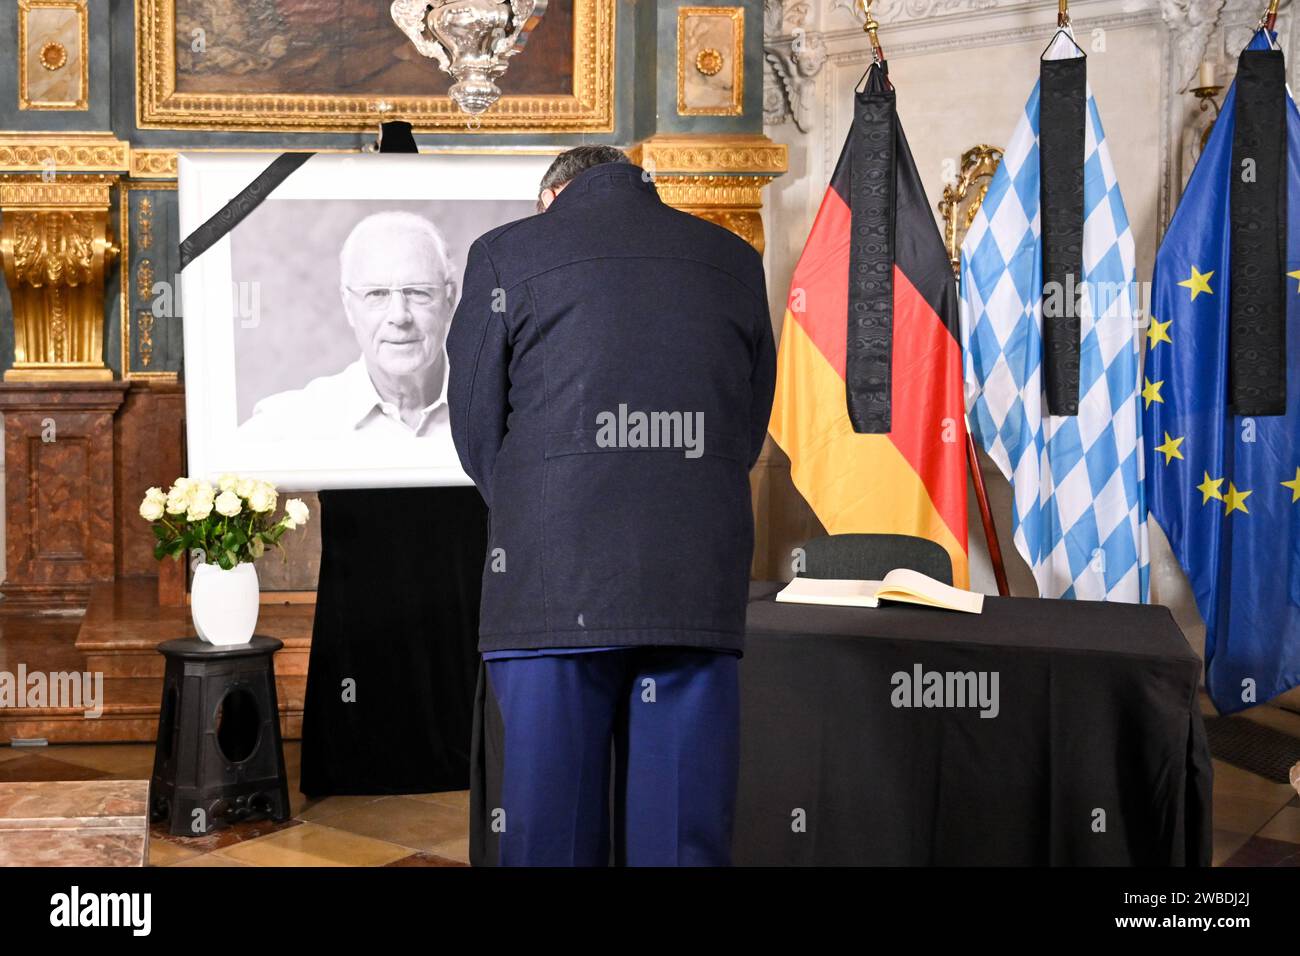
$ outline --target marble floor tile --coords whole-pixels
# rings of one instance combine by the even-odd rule
[[[312,822],[319,822],[342,813],[365,807],[385,798],[381,796],[368,795],[360,796],[342,795],[315,799],[306,799],[301,809],[293,814],[296,819]]]
[[[324,822],[330,827],[417,850],[431,850],[433,846],[466,836],[468,828],[468,815],[454,808],[410,799],[406,797],[387,797],[373,803],[347,810],[327,818]]]
[[[410,799],[446,806],[463,812],[468,816],[470,791],[464,790],[462,791],[449,791],[445,792],[408,795]]]
[[[1286,804],[1286,800],[1260,798],[1229,793],[1215,795],[1213,810],[1213,821],[1216,828],[1249,835],[1256,832],[1277,814]]]
[[[135,779],[149,779],[152,775],[154,760],[154,746],[147,744],[64,744],[47,746],[45,753],[50,758],[100,771],[114,778]]]
[[[1213,832],[1212,866],[1223,866],[1250,838],[1250,834],[1233,832],[1216,828]]]
[[[467,835],[446,842],[435,844],[429,852],[458,862],[465,865],[469,865],[469,839]]]
[[[167,821],[154,824],[151,828],[152,837],[200,852],[211,852],[242,842],[259,838],[282,830],[300,825],[300,821],[291,818],[281,822],[263,820],[238,823],[201,836],[178,836],[170,834]]]
[[[1214,776],[1213,792],[1215,799],[1225,796],[1239,796],[1278,802],[1279,806],[1284,805],[1297,795],[1295,789],[1288,783],[1277,783],[1242,769],[1218,760],[1213,760]]]
[[[1282,809],[1261,828],[1255,835],[1269,839],[1300,844],[1300,808],[1289,806]]]
[[[199,855],[170,865],[177,868],[194,867],[249,867],[254,865],[227,858],[218,852]]]
[[[150,866],[169,866],[198,858],[204,855],[202,851],[186,847],[179,844],[165,840],[155,836],[150,837],[149,862]]]
[[[410,855],[410,849],[329,826],[310,823],[304,823],[284,831],[224,848],[211,855],[260,866],[377,866],[386,864]]]
[[[457,867],[466,866],[467,863],[425,852],[418,852],[393,862],[385,865],[389,867]]]
[[[1300,866],[1300,845],[1289,841],[1278,841],[1254,835],[1248,839],[1224,865],[1231,867]]]
[[[99,770],[54,759],[46,755],[47,748],[33,748],[32,752],[0,763],[0,781],[10,782],[82,780],[104,779],[110,775]]]

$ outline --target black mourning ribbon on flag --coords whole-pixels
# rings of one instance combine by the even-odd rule
[[[184,270],[188,264],[216,243],[256,208],[279,185],[314,154],[310,152],[288,152],[280,155],[246,187],[220,210],[185,238],[180,245],[180,269]]]
[[[891,428],[891,406],[895,192],[896,101],[894,92],[887,82],[887,68],[882,63],[869,69],[865,87],[856,94],[850,159],[851,169],[849,202],[851,214],[846,365],[845,370],[846,400],[850,420],[856,433],[888,433]]]
[[[1239,57],[1230,194],[1230,239],[1229,402],[1235,415],[1283,415],[1286,410],[1286,168],[1285,66],[1281,50],[1246,50]]]
[[[1078,298],[1082,290],[1082,256],[1084,213],[1084,164],[1086,105],[1086,57],[1040,60],[1040,127],[1039,131],[1043,298],[1042,303],[1043,373],[1048,414],[1065,416],[1077,415],[1079,403],[1081,329]]]

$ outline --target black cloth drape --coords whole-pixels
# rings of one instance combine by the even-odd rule
[[[467,788],[477,663],[478,612],[487,536],[486,508],[474,487],[330,491],[320,493],[320,516],[323,547],[304,713],[301,790],[310,796],[428,792]],[[354,681],[355,701],[346,702],[344,681]]]
[[[1211,849],[1211,764],[1197,697],[1200,663],[1165,607],[1095,602],[986,597],[983,615],[969,615],[903,606],[861,609],[780,605],[769,598],[751,602],[742,679],[742,754],[733,859],[739,865],[1209,865]],[[982,719],[975,708],[899,708],[891,701],[893,675],[919,666],[925,671],[998,673],[998,715]],[[791,828],[795,810],[806,813],[806,832]]]
[[[741,665],[741,763],[733,853],[737,865],[1209,865],[1211,849],[1211,762],[1197,699],[1200,665],[1166,608],[1095,602],[987,598],[982,616],[900,606],[860,609],[776,604],[771,598],[779,586],[755,584],[749,608],[745,655]],[[471,863],[484,866],[496,858],[491,816],[500,780],[500,717],[482,683],[477,707],[471,806]],[[894,673],[924,671],[998,673],[998,715],[982,719],[975,708],[895,708]]]
[[[1039,134],[1043,301],[1042,317],[1044,390],[1050,415],[1067,416],[1078,415],[1080,380],[1081,319],[1078,302],[1083,283],[1084,171],[1087,97],[1087,58],[1083,57],[1040,61],[1040,127]]]
[[[1247,50],[1240,55],[1236,84],[1237,102],[1233,134],[1233,173],[1230,180],[1231,247],[1229,333],[1229,398],[1234,415],[1283,415],[1286,411],[1287,190],[1286,71],[1281,50]]]

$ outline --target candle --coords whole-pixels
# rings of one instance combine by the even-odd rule
[[[1199,80],[1197,85],[1202,88],[1212,87],[1217,85],[1217,75],[1216,64],[1209,61],[1204,61],[1200,63],[1199,72]]]

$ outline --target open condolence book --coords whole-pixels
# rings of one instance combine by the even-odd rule
[[[984,595],[952,587],[914,570],[901,568],[889,572],[881,581],[863,580],[819,579],[796,577],[775,598],[779,602],[858,607],[878,607],[880,601],[902,602],[968,613],[981,613]]]

